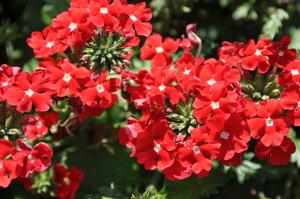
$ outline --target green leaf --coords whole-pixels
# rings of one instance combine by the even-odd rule
[[[224,186],[227,180],[229,180],[230,176],[221,172],[216,171],[212,171],[207,177],[203,178],[192,177],[188,179],[184,180],[174,181],[175,182],[168,181],[166,182],[164,191],[167,195],[167,198],[188,199],[196,199],[204,197],[208,197],[214,194],[218,193],[218,188]]]
[[[114,150],[114,154],[109,153],[106,149],[102,148],[98,150],[90,149],[84,144],[79,144],[85,139],[81,137],[80,139],[74,141],[77,147],[68,154],[67,165],[75,165],[83,170],[85,177],[83,182],[77,194],[78,198],[84,198],[88,195],[95,196],[99,195],[106,196],[102,194],[105,192],[107,197],[111,197],[115,194],[122,195],[120,194],[129,195],[134,192],[134,190],[142,184],[147,183],[147,179],[140,176],[139,172],[136,171],[132,165],[135,163],[135,160],[129,157],[128,151],[121,146],[117,145],[113,145]]]
[[[38,67],[38,60],[34,58],[31,59],[25,63],[25,64],[22,68],[23,71],[32,72],[33,72],[36,67]]]
[[[264,24],[262,29],[262,33],[265,37],[270,38],[272,39],[278,32],[282,26],[283,25],[282,22],[287,19],[289,18],[289,14],[284,10],[280,8],[276,8],[272,7],[268,10],[269,15],[265,20],[265,24]]]
[[[142,194],[138,193],[131,196],[131,199],[164,199],[166,198],[166,194],[164,194],[158,193],[158,192],[154,186],[149,186],[146,191]]]
[[[291,162],[295,163],[299,169],[300,167],[300,140],[296,137],[296,133],[292,127],[291,132],[289,137],[293,140],[293,141],[295,144],[296,148],[296,152],[293,154],[292,154],[291,158]]]
[[[239,183],[242,184],[246,181],[245,180],[256,174],[257,172],[261,167],[261,165],[250,161],[249,160],[245,160],[241,165],[236,168],[235,169],[235,170],[237,174],[237,178]]]
[[[233,12],[232,16],[234,20],[238,20],[247,18],[248,14],[249,13],[251,8],[251,3],[250,5],[247,1],[247,3],[245,3],[237,7],[237,9]]]
[[[293,48],[299,51],[300,49],[300,28],[292,27],[289,30],[289,34],[291,37],[291,43],[289,47],[292,48]]]

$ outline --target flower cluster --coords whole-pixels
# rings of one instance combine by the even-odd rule
[[[295,146],[292,140],[288,137],[291,125],[299,126],[299,91],[300,63],[296,56],[296,51],[288,48],[290,41],[288,36],[279,41],[261,39],[256,43],[251,39],[247,44],[224,42],[219,50],[219,59],[207,59],[194,57],[190,52],[186,52],[173,64],[172,60],[165,57],[171,57],[171,52],[175,52],[177,48],[164,48],[171,43],[167,38],[163,44],[159,36],[155,35],[148,38],[141,55],[142,59],[152,59],[153,67],[150,72],[143,70],[137,73],[123,72],[123,90],[129,94],[128,98],[143,115],[139,118],[130,118],[127,125],[121,130],[119,135],[120,143],[132,149],[131,156],[136,157],[138,162],[144,165],[146,169],[151,170],[157,169],[164,173],[165,177],[170,180],[183,179],[194,174],[201,177],[207,175],[212,168],[214,159],[227,166],[238,166],[242,161],[244,153],[250,150],[250,141],[254,139],[256,156],[260,159],[266,159],[272,165],[284,165],[288,163],[291,155],[295,150]],[[153,54],[148,46],[156,48],[156,56],[147,56]],[[157,62],[158,56],[162,57]],[[154,41],[152,37],[158,37]],[[158,68],[158,62],[161,64]]]
[[[35,172],[43,172],[51,165],[53,152],[51,148],[45,143],[41,142],[32,147],[30,146],[21,139],[17,139],[15,144],[8,140],[4,139],[0,139],[0,147],[1,151],[0,158],[0,187],[8,187],[12,180],[18,178],[18,177],[23,178],[27,178]]]
[[[33,32],[27,41],[38,61],[38,66],[32,73],[23,71],[20,67],[1,65],[0,71],[0,187],[8,187],[13,179],[21,181],[30,189],[32,177],[37,173],[46,171],[52,164],[53,150],[48,143],[61,138],[59,133],[66,132],[71,135],[70,126],[83,121],[90,116],[97,116],[117,104],[120,89],[129,102],[133,104],[135,116],[129,118],[127,124],[119,133],[120,143],[131,149],[131,155],[148,170],[158,169],[170,180],[184,179],[194,175],[202,177],[208,175],[215,161],[227,166],[237,166],[241,164],[244,153],[253,149],[258,159],[265,159],[272,165],[284,165],[288,163],[291,155],[295,150],[295,146],[289,135],[291,126],[300,126],[300,61],[295,50],[287,48],[290,42],[289,36],[279,41],[261,39],[256,43],[253,39],[246,43],[232,42],[222,42],[217,59],[200,57],[203,41],[196,35],[196,24],[191,24],[186,27],[187,36],[176,39],[168,37],[164,39],[159,33],[151,34],[152,26],[149,22],[152,17],[151,10],[146,7],[146,3],[130,4],[123,0],[71,0],[69,9],[53,19],[51,25],[40,32]],[[84,177],[84,173],[74,166],[69,171],[65,165],[58,163],[53,165],[52,182],[56,185],[55,196],[62,199],[73,199]],[[135,73],[128,70],[133,52],[132,48],[139,44],[141,37],[146,37],[145,45],[140,49],[141,60],[150,60],[152,64],[151,71],[141,70]],[[190,51],[199,46],[195,57]],[[181,48],[184,52],[173,56]],[[180,54],[180,59],[175,59]]]
[[[146,3],[130,4],[123,0],[71,0],[69,9],[61,13],[53,19],[51,25],[40,32],[33,32],[27,40],[28,45],[33,49],[35,57],[38,61],[38,65],[33,72],[22,71],[20,67],[4,65],[0,66],[0,132],[0,149],[1,153],[0,168],[0,187],[7,187],[13,179],[18,178],[20,182],[29,182],[36,173],[45,171],[52,163],[53,148],[40,140],[54,141],[62,136],[56,136],[64,132],[71,134],[69,127],[84,120],[90,116],[99,116],[104,110],[113,107],[118,99],[118,93],[121,81],[117,76],[130,64],[129,58],[134,54],[131,48],[139,44],[141,36],[150,36],[153,27],[149,22],[152,17],[151,9],[146,7]],[[54,181],[58,188],[55,195],[59,198],[73,198],[83,178],[83,173],[75,167],[69,171],[59,163],[54,169]],[[31,183],[25,183],[29,188]]]
[[[149,36],[152,31],[152,26],[149,22],[152,17],[151,9],[147,8],[145,2],[134,4],[129,4],[125,1],[114,0],[113,2],[110,0],[72,0],[70,8],[66,11],[61,13],[52,20],[52,24],[44,29],[42,32],[33,32],[31,36],[27,41],[28,45],[34,49],[35,57],[39,58],[43,58],[71,51],[74,57],[81,60],[85,65],[92,69],[99,68],[109,68],[128,64],[128,59],[132,54],[130,47],[137,46],[139,42],[138,36]]]

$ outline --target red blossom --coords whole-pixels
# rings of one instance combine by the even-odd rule
[[[261,142],[258,143],[255,148],[255,152],[257,156],[259,159],[263,159],[267,158],[268,162],[273,165],[285,165],[289,163],[291,154],[295,152],[296,148],[295,145],[292,140],[286,137],[285,136],[281,144],[277,146],[271,146],[267,147],[266,145]]]
[[[144,46],[141,49],[141,59],[146,60],[152,60],[153,62],[153,67],[164,67],[170,65],[172,61],[172,58],[171,53],[172,53],[176,52],[178,48],[178,44],[171,38],[166,38],[163,42],[163,39],[161,35],[157,34],[154,34],[147,38],[147,39]]]
[[[51,97],[52,93],[51,85],[47,76],[43,72],[37,71],[31,74],[27,72],[22,72],[18,74],[15,78],[15,84],[8,87],[4,94],[4,96],[8,103],[13,106],[17,106],[17,110],[22,113],[26,112],[30,112],[32,110],[32,106],[34,106],[35,110],[41,112],[48,111],[50,107],[52,101]]]
[[[12,152],[14,149],[13,143],[9,141],[4,139],[0,139],[0,187],[2,187],[7,188],[10,184],[13,179],[17,178],[20,172],[20,168],[16,161],[10,158],[8,158],[12,153]]]
[[[285,120],[283,116],[283,111],[280,104],[280,101],[275,99],[271,99],[266,102],[262,102],[258,105],[257,110],[257,117],[252,118],[247,121],[249,128],[251,132],[251,136],[256,139],[260,139],[261,143],[267,147],[271,146],[279,146],[282,142],[284,138],[289,132],[289,127]]]
[[[56,194],[59,199],[74,199],[77,191],[84,178],[84,176],[83,172],[76,167],[72,167],[72,168],[68,170],[64,165],[60,164],[56,164],[54,167],[54,175],[53,180],[54,182],[57,186],[56,190]]]
[[[67,45],[62,42],[59,40],[57,32],[50,26],[43,30],[43,32],[34,32],[32,33],[30,38],[27,39],[27,42],[30,47],[34,50],[35,57],[40,58],[48,57],[60,52],[64,52],[67,48]]]

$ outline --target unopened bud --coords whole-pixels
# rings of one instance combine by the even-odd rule
[[[279,97],[281,93],[280,89],[276,89],[272,90],[269,94],[269,97],[274,98],[275,98]]]
[[[264,93],[267,94],[271,92],[272,90],[276,88],[277,83],[273,81],[274,82],[271,82],[267,83],[264,89]]]

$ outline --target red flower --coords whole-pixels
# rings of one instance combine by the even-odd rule
[[[120,130],[119,135],[119,143],[127,147],[132,149],[132,156],[134,155],[135,151],[135,146],[134,144],[135,140],[142,131],[143,133],[143,128],[139,121],[133,118],[129,118],[128,120],[128,124],[123,128]]]
[[[111,1],[107,0],[102,0],[104,1],[93,1],[89,4],[89,8],[90,14],[89,20],[91,20],[94,25],[98,28],[103,28],[103,29],[108,31],[110,30],[115,31],[115,29],[119,24],[119,20],[114,16],[113,15],[114,12],[118,12],[113,9],[116,8],[108,3]]]
[[[20,69],[19,67],[15,67],[9,66],[5,64],[4,64],[0,66],[0,85],[1,83],[0,92],[0,101],[4,101],[5,99],[5,97],[3,95],[7,88],[8,88],[12,85],[13,85],[15,80],[15,76],[19,73]]]
[[[137,157],[137,161],[141,164],[144,164],[146,169],[151,170],[156,169],[163,170],[166,168],[171,166],[174,162],[174,158],[172,152],[176,148],[175,141],[175,134],[171,131],[167,125],[166,121],[162,120],[156,119],[153,123],[146,127],[144,131],[139,133],[136,139],[135,144],[135,148],[136,150],[134,155]]]
[[[183,90],[186,91],[193,91],[195,88],[195,82],[197,83],[199,80],[199,78],[195,76],[198,75],[203,67],[201,64],[204,62],[204,58],[195,58],[192,53],[188,52],[184,52],[184,54],[177,60],[176,65],[176,69],[178,74],[177,75],[178,82]]]
[[[199,71],[196,75],[198,78],[198,84],[203,87],[208,87],[204,89],[203,89],[202,93],[207,91],[208,90],[213,86],[218,83],[223,85],[226,87],[231,84],[233,83],[238,86],[241,78],[240,72],[237,69],[233,68],[229,65],[224,64],[224,62],[215,60],[216,59],[209,59],[204,62],[203,65]]]
[[[67,45],[63,44],[59,39],[56,31],[50,26],[43,30],[43,32],[34,32],[32,33],[30,38],[27,39],[27,42],[30,47],[33,48],[34,52],[36,58],[42,58],[46,57],[51,56],[59,52],[63,52],[67,49]]]
[[[198,95],[195,99],[194,104],[193,102],[194,111],[194,115],[198,122],[201,123],[205,123],[207,119],[211,118],[217,115],[220,115],[225,119],[229,118],[230,114],[235,112],[242,108],[238,101],[238,95],[235,93],[227,90],[223,85],[219,84],[214,84],[216,85],[211,86],[210,91],[209,93],[205,93],[205,95]]]
[[[91,1],[92,0],[71,0],[70,3],[70,7],[75,8],[87,8],[89,4]]]
[[[299,86],[295,84],[291,84],[290,86],[285,89],[281,95],[281,104],[284,109],[289,111],[287,114],[287,119],[291,119],[294,121],[292,122],[294,126],[300,126],[300,90]]]
[[[164,170],[163,171],[163,172],[165,176],[168,180],[180,180],[185,179],[191,176],[193,173],[192,169],[190,167],[186,167],[181,164],[180,161],[175,160],[172,166],[169,167]]]
[[[278,77],[279,83],[280,85],[285,86],[292,82],[292,83],[296,83],[296,84],[300,82],[300,60],[298,59],[295,60],[286,65],[281,73],[279,73],[279,79]]]
[[[57,31],[58,37],[62,42],[69,46],[81,47],[87,39],[91,37],[93,34],[93,28],[89,22],[87,21],[88,15],[87,9],[86,9],[75,8],[70,11],[60,13],[56,18],[52,20],[52,26],[55,31]]]
[[[42,121],[39,121],[38,116],[36,119],[34,116],[30,115],[25,118],[23,118],[23,122],[25,122],[25,124],[22,128],[23,131],[25,136],[28,140],[32,141],[36,140],[36,139],[44,136],[48,133],[48,129],[47,126],[44,125]]]
[[[59,199],[74,199],[76,195],[77,190],[78,190],[84,178],[84,176],[83,172],[76,167],[72,167],[69,171],[64,165],[60,164],[56,164],[54,168],[54,175],[53,180],[57,185],[56,194]]]
[[[35,171],[38,172],[42,172],[46,170],[51,165],[52,161],[53,150],[45,143],[41,142],[37,144],[32,148],[26,143],[20,139],[19,138],[16,142],[18,146],[13,152],[13,159],[17,161],[19,165],[23,167],[22,170],[20,177],[26,177],[26,178],[30,175]]]
[[[152,13],[150,8],[146,8],[146,4],[147,3],[143,2],[136,4],[128,4],[124,2],[123,1],[123,5],[119,5],[119,10],[120,14],[119,16],[120,22],[120,24],[122,28],[125,32],[131,32],[135,31],[137,35],[148,37],[151,34],[152,30],[152,25],[148,22],[146,21],[150,21],[152,17]],[[113,2],[117,4],[117,1]]]
[[[114,105],[114,104],[117,100],[117,95],[112,93],[115,92],[119,89],[120,84],[120,80],[116,78],[107,79],[108,72],[106,71],[102,71],[99,77],[98,77],[96,81],[90,81],[85,85],[86,89],[84,89],[81,93],[80,97],[83,103],[84,103],[89,106],[99,106],[103,108],[108,108]]]
[[[48,133],[48,128],[50,128],[50,127],[58,122],[58,115],[56,112],[52,112],[46,113],[48,112],[46,112],[38,113],[38,114],[37,118],[32,115],[27,116],[23,118],[22,119],[23,126],[22,129],[26,138],[31,141],[33,141],[44,136]]]
[[[271,62],[273,66],[275,63],[281,65],[281,67],[284,66],[295,59],[296,59],[297,53],[298,52],[294,49],[288,49],[289,43],[290,45],[291,40],[289,36],[284,36],[280,41],[274,42],[274,44],[270,47],[270,51],[273,53],[270,57],[270,64]]]
[[[72,96],[79,96],[81,89],[82,91],[82,86],[80,86],[89,80],[90,80],[91,76],[92,76],[91,72],[87,69],[83,67],[78,68],[77,66],[72,64],[69,60],[66,59],[61,62],[60,63],[59,61],[57,65],[49,65],[46,70],[50,78],[50,79],[54,84],[55,89],[57,92],[57,96],[60,97],[64,97],[69,95]]]
[[[160,95],[162,98],[163,102],[162,106],[164,104],[164,100],[167,96],[172,105],[176,104],[180,101],[181,95],[181,93],[178,87],[173,85],[175,84],[176,86],[176,72],[174,69],[170,68],[157,68],[156,70],[152,70],[150,76],[150,74],[145,76],[144,83],[143,87],[144,86],[147,90],[147,95],[153,97]]]
[[[219,159],[223,162],[227,162],[235,158],[236,154],[240,154],[248,149],[248,143],[250,140],[250,132],[248,131],[248,127],[246,123],[241,114],[233,114],[225,121],[221,121],[224,120],[221,116],[217,116],[207,122],[207,126],[211,126],[215,127],[217,123],[220,128],[216,130],[217,129],[210,129],[209,135],[211,140],[221,144],[220,151]]]
[[[267,158],[267,159],[270,164],[277,165],[285,165],[289,163],[291,154],[295,152],[296,148],[295,145],[292,140],[286,137],[285,136],[281,144],[277,146],[271,146],[267,147],[266,145],[261,142],[258,143],[255,148],[255,152],[257,156],[259,159],[263,159]]]
[[[178,150],[178,159],[181,164],[185,167],[190,167],[193,172],[199,176],[207,176],[212,167],[212,160],[216,159],[218,157],[219,151],[221,145],[218,143],[209,143],[209,141],[206,127],[203,126],[193,129],[191,133],[191,137],[185,141],[184,147],[179,147]]]
[[[271,146],[279,146],[282,142],[284,138],[289,132],[289,127],[285,120],[283,116],[283,111],[280,104],[280,101],[275,99],[271,99],[266,102],[262,102],[258,105],[257,110],[257,117],[247,120],[252,137],[256,139],[260,139],[261,143],[267,147]]]
[[[170,65],[172,61],[172,58],[171,53],[172,53],[176,52],[178,48],[178,44],[171,38],[166,38],[163,42],[163,39],[161,35],[157,34],[152,35],[146,39],[145,45],[141,48],[141,59],[146,60],[152,60],[153,62],[153,67],[164,67]]]
[[[223,41],[225,42],[222,42],[222,46],[219,49],[219,53],[218,51],[219,58],[227,64],[231,65],[232,66],[240,66],[241,58],[242,60],[240,53],[239,55],[240,50],[244,47],[244,43],[236,42],[231,43],[227,41]]]
[[[0,187],[2,187],[7,188],[10,184],[13,179],[17,178],[20,172],[20,169],[16,161],[8,158],[10,157],[7,156],[11,155],[12,151],[14,150],[14,146],[13,145],[10,141],[4,139],[0,139]]]
[[[256,45],[253,39],[252,41],[252,38],[244,48],[240,50],[240,54],[244,57],[242,60],[242,68],[246,70],[255,71],[258,67],[258,72],[261,73],[265,73],[269,70],[270,64],[267,55],[268,55],[272,54],[266,49],[272,44],[272,40],[260,39]]]
[[[6,90],[4,94],[5,98],[10,105],[17,106],[17,110],[22,113],[26,112],[30,112],[32,108],[32,104],[34,106],[36,111],[43,112],[49,110],[51,102],[51,96],[52,92],[50,89],[51,87],[48,79],[43,72],[38,71],[31,74],[27,72],[22,72],[17,75],[15,81],[15,85],[11,86]]]

